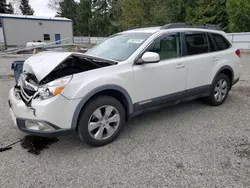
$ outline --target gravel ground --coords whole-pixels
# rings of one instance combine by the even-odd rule
[[[143,187],[168,187],[179,188],[186,187],[197,188],[250,187],[250,118],[249,114],[250,102],[250,59],[245,58],[243,64],[243,73],[241,81],[233,88],[226,103],[219,107],[211,107],[197,101],[187,103],[138,116],[128,123],[118,140],[107,146],[99,148],[91,148],[74,137],[60,137],[58,142],[51,144],[48,148],[41,151],[40,155],[35,155],[29,152],[18,143],[10,150],[0,153],[0,188],[19,188],[26,187],[35,188],[50,187],[85,188],[100,187],[104,188],[113,187],[117,188],[124,187],[130,188]],[[20,57],[0,58],[0,148],[24,138],[26,134],[19,131],[13,124],[9,114],[9,109],[7,104],[8,92],[15,82],[11,76],[10,65],[13,60],[26,59],[21,55]]]

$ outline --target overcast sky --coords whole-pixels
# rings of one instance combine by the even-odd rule
[[[48,0],[29,0],[30,4],[35,11],[35,15],[40,16],[51,16],[49,17],[55,16],[55,11],[49,8],[48,5]]]
[[[46,16],[51,17],[55,16],[56,12],[56,11],[53,10],[48,7],[48,0],[29,0],[29,2],[31,6],[35,11],[34,15],[41,16]],[[19,4],[17,0],[7,0],[7,1],[12,3],[15,8],[20,6],[19,5]],[[21,13],[19,12],[21,11],[17,12],[17,13]]]

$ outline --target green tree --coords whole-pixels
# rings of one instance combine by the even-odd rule
[[[6,6],[6,13],[9,14],[14,14],[14,9],[11,3],[8,3]]]
[[[0,0],[0,13],[5,13],[6,11],[6,0]]]
[[[80,2],[77,7],[76,24],[76,31],[77,35],[86,36],[90,35],[90,21],[92,14],[91,9],[92,1],[90,0],[80,0]]]
[[[7,5],[6,0],[0,0],[0,13],[13,14],[14,12],[14,10],[12,5],[13,4],[9,3]]]
[[[58,10],[59,16],[66,17],[72,19],[74,23],[75,34],[80,35],[102,36],[106,36],[127,28],[137,26],[151,26],[162,25],[170,23],[184,23],[184,22],[192,24],[218,24],[226,31],[228,30],[229,18],[227,9],[235,13],[230,16],[230,28],[235,30],[235,20],[240,19],[239,15],[235,15],[236,12],[242,13],[239,11],[233,11],[238,5],[243,11],[246,18],[248,13],[247,14],[248,7],[239,3],[235,6],[234,5],[238,0],[161,0],[84,0],[80,0],[79,4],[73,0],[49,0],[49,6]],[[248,4],[242,0],[239,1]],[[229,2],[227,7],[227,1]]]
[[[167,12],[164,19],[168,18],[167,22],[168,21],[169,21],[173,23],[184,23],[185,21],[186,16],[186,12],[187,4],[188,6],[187,0],[165,0],[165,5],[164,3],[165,11]]]
[[[119,13],[121,16],[121,7],[118,6],[122,4],[121,3],[120,0],[93,0],[92,3],[92,16],[89,23],[90,23],[90,30],[92,35],[101,36],[108,36],[119,30],[120,26],[120,22]]]
[[[226,7],[226,0],[206,0],[208,1],[200,0],[196,0],[192,1],[187,1],[186,6],[185,6],[187,11],[186,22],[193,24],[213,24],[220,25],[221,28],[226,31],[228,27],[229,19]]]
[[[33,15],[34,13],[34,11],[29,4],[29,0],[21,0],[20,9],[23,15]]]
[[[76,16],[77,8],[78,4],[73,0],[65,0],[59,3],[59,8],[60,12],[58,12],[58,15],[62,17],[66,17],[67,18],[72,19],[73,23],[74,30],[74,34],[76,34]]]
[[[198,0],[186,0],[185,5],[185,22],[191,24],[196,24],[197,20],[196,21],[197,17],[197,13],[196,12],[198,8]]]
[[[149,4],[147,4],[148,6],[141,0],[125,0],[123,1],[122,10],[122,25],[123,29],[129,28],[130,27],[141,26],[145,26],[150,24],[150,19],[149,17],[151,16],[150,11]],[[157,12],[157,11],[158,10],[154,11]]]
[[[248,0],[227,0],[227,9],[229,16],[229,31],[232,32],[249,32],[250,30],[250,1]]]
[[[162,25],[170,23],[174,23],[183,22],[185,21],[185,13],[186,15],[185,6],[185,0],[157,0],[153,1],[147,0],[124,0],[123,6],[122,9],[122,22],[123,28],[127,28],[133,26],[151,26]]]
[[[111,0],[93,0],[92,8],[93,12],[93,16],[91,20],[91,30],[99,36],[108,36],[109,34],[109,30],[110,24],[108,18],[110,8]]]
[[[111,8],[110,8],[108,17],[112,28],[112,32],[117,32],[121,31],[121,26],[122,10],[122,0],[113,0],[111,3]]]

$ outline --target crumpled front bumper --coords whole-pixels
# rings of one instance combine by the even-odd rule
[[[27,133],[38,136],[42,136],[51,137],[63,135],[72,133],[75,131],[71,127],[74,112],[78,104],[80,99],[78,100],[69,100],[61,95],[56,96],[52,98],[45,100],[33,100],[31,106],[27,107],[23,101],[15,96],[14,88],[12,88],[9,93],[9,106],[12,114],[12,118],[20,130]],[[39,129],[40,124],[44,124],[48,127],[51,127],[51,130],[47,130]],[[26,124],[31,121],[34,125],[37,124],[37,126],[30,127]]]

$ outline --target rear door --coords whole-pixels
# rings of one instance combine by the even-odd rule
[[[191,91],[192,89],[192,95],[200,94],[201,93],[206,92],[206,91],[209,87],[210,83],[209,79],[214,66],[217,62],[218,60],[211,51],[214,51],[211,41],[208,36],[209,35],[205,32],[192,31],[188,32],[184,32],[186,48],[185,52],[187,67],[187,72],[186,89]],[[210,48],[210,44],[211,42],[211,46]]]

